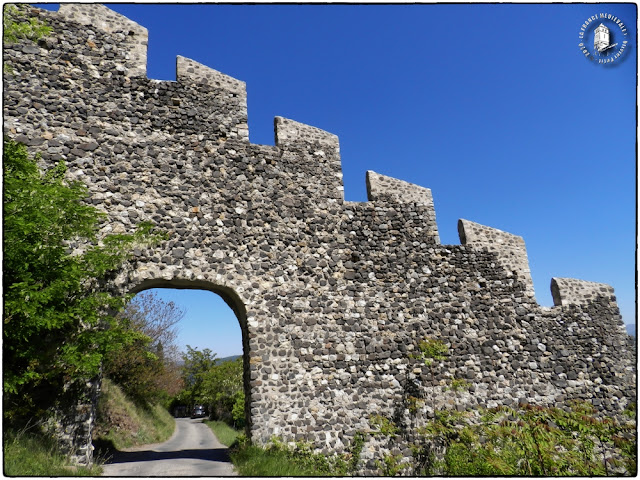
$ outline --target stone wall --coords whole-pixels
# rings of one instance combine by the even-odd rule
[[[50,36],[35,45],[26,41],[5,46],[4,133],[40,153],[46,167],[65,159],[70,176],[89,185],[90,202],[108,214],[103,233],[130,231],[139,221],[148,220],[170,233],[169,240],[155,249],[135,251],[135,258],[119,276],[115,286],[125,293],[153,287],[202,288],[219,293],[236,312],[243,334],[248,431],[255,442],[266,443],[274,434],[286,440],[308,440],[320,451],[344,451],[357,431],[371,431],[370,414],[395,415],[410,387],[426,400],[420,414],[429,419],[438,408],[470,408],[524,402],[557,405],[578,397],[593,402],[603,414],[616,415],[636,396],[634,353],[610,288],[567,279],[554,279],[554,308],[539,307],[535,302],[524,242],[520,237],[464,220],[460,220],[461,245],[440,245],[431,190],[371,172],[367,174],[369,202],[344,202],[338,138],[330,133],[280,117],[275,119],[275,146],[253,145],[248,140],[245,84],[188,59],[178,57],[176,82],[146,79],[146,29],[98,5],[78,4],[55,11],[29,10],[54,28]],[[419,340],[437,339],[450,347],[449,359],[428,367],[409,358]],[[371,439],[364,450],[365,472],[372,472],[379,443]],[[463,394],[447,388],[454,377],[469,381],[470,390]]]
[[[533,302],[534,294],[533,282],[531,277],[525,243],[523,238],[500,230],[475,223],[461,218],[458,222],[458,228],[460,240],[462,244],[483,247],[489,251],[496,252],[499,263],[509,272],[513,272],[523,284],[526,293],[530,296]]]

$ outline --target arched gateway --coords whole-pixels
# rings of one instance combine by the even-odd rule
[[[5,46],[4,60],[14,73],[5,77],[4,132],[41,153],[48,164],[65,159],[71,175],[89,185],[91,202],[109,214],[104,232],[126,232],[145,219],[170,233],[169,240],[156,248],[135,252],[135,259],[116,280],[123,292],[161,285],[206,288],[221,294],[235,310],[243,329],[249,432],[255,442],[267,442],[274,434],[286,440],[307,440],[323,451],[344,451],[358,432],[370,431],[370,414],[393,415],[402,412],[404,397],[410,385],[425,402],[418,415],[428,419],[436,409],[514,404],[523,401],[539,404],[561,404],[573,398],[589,399],[603,412],[616,414],[635,396],[634,355],[620,318],[612,287],[569,279],[553,279],[555,308],[542,308],[535,302],[523,238],[464,220],[459,223],[462,245],[440,245],[431,190],[368,171],[368,203],[344,202],[338,138],[332,134],[283,118],[275,118],[275,147],[249,143],[245,84],[183,57],[177,58],[177,81],[158,81],[146,78],[146,29],[100,5],[62,5],[59,12],[31,11],[52,26],[52,35],[35,45],[25,42]],[[449,360],[427,367],[410,359],[410,352],[425,338],[435,339],[449,346]],[[71,420],[79,426],[72,441],[83,446],[85,460],[91,456],[85,440],[93,419],[89,410]],[[467,380],[473,392],[457,393],[446,387],[452,378]],[[372,449],[365,448],[363,456],[371,469]]]

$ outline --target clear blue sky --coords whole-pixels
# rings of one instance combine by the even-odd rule
[[[570,277],[611,284],[615,289],[625,323],[635,322],[637,12],[635,4],[526,4],[358,5],[137,5],[114,4],[110,7],[149,29],[148,77],[175,81],[175,56],[186,56],[247,83],[250,136],[252,143],[273,145],[273,116],[283,116],[330,131],[340,137],[346,200],[366,201],[365,170],[372,170],[432,189],[442,244],[459,244],[456,223],[460,217],[525,237],[538,303],[551,306],[550,277]],[[189,313],[182,327],[181,343],[210,348],[222,356],[241,353],[240,332],[234,316],[221,301],[203,307],[206,295],[166,292],[167,297],[185,306]],[[611,13],[627,24],[629,45],[620,60],[607,67],[589,62],[578,48],[580,27],[592,14]]]

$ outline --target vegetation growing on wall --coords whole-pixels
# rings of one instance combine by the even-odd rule
[[[596,418],[594,407],[584,403],[575,403],[572,409],[565,409],[524,405],[517,408],[501,407],[493,409],[481,409],[476,414],[445,411],[437,412],[434,419],[419,431],[428,442],[442,445],[447,449],[441,459],[431,456],[422,474],[454,476],[595,476],[618,475],[622,472],[634,475],[636,470],[635,447],[635,421],[620,422],[609,418]]]
[[[513,408],[502,406],[496,408],[458,411],[455,405],[435,412],[434,418],[415,430],[417,434],[410,443],[413,454],[413,463],[402,462],[402,456],[389,453],[374,462],[384,476],[392,476],[403,472],[415,475],[440,476],[582,476],[635,475],[637,470],[635,406],[626,410],[624,420],[598,416],[596,409],[589,403],[576,401],[568,408],[545,407],[525,404]],[[375,434],[392,439],[409,437],[403,423],[375,414],[369,421]],[[427,339],[417,345],[419,353],[409,357],[431,367],[433,360],[446,360],[446,345],[437,340]],[[415,417],[425,402],[421,399],[406,394],[403,404],[411,417]],[[454,377],[444,389],[457,392],[468,388],[468,382]]]
[[[231,458],[239,474],[243,476],[351,476],[357,473],[360,457],[365,439],[364,434],[358,433],[354,438],[349,451],[340,455],[327,455],[314,452],[314,446],[310,443],[301,441],[287,444],[275,437],[264,447],[253,445],[244,438],[239,438],[231,451]]]
[[[26,18],[24,10],[30,6],[23,4],[19,4],[11,5],[9,4],[4,6],[3,19],[3,41],[9,43],[14,43],[21,39],[27,39],[36,41],[42,37],[47,35],[51,32],[51,28],[43,22],[35,18]]]

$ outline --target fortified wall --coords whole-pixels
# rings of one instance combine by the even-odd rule
[[[184,57],[177,58],[175,82],[146,78],[147,29],[97,4],[62,5],[57,13],[32,8],[29,14],[47,22],[54,31],[36,44],[26,41],[4,46],[4,134],[41,153],[46,167],[64,159],[70,176],[88,184],[91,203],[108,214],[103,233],[129,231],[146,219],[171,234],[168,241],[153,249],[138,251],[115,285],[125,293],[156,287],[203,288],[219,293],[236,312],[243,332],[248,431],[254,441],[264,444],[274,435],[287,440],[308,440],[323,452],[346,450],[357,432],[371,431],[370,415],[398,415],[408,388],[424,401],[419,414],[427,420],[439,409],[519,404],[561,405],[572,399],[590,400],[603,414],[616,415],[636,396],[635,351],[623,325],[611,286],[561,277],[551,280],[555,307],[540,307],[535,300],[523,238],[466,220],[458,221],[461,245],[440,245],[431,190],[367,171],[368,202],[344,202],[338,137],[330,133],[284,118],[275,118],[275,146],[255,145],[248,140],[246,84]],[[93,418],[89,409],[79,408],[67,429],[67,438],[89,462],[92,450],[87,440]],[[418,343],[426,338],[446,343],[450,357],[429,367],[410,358]],[[363,452],[365,471],[372,471],[377,444],[371,439]],[[465,379],[469,391],[457,392],[448,387],[453,379]]]

